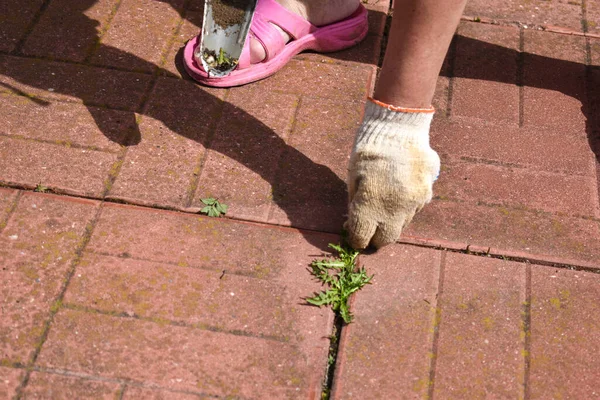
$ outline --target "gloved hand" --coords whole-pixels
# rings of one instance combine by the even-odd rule
[[[407,109],[388,105],[369,98],[366,106],[364,119],[356,137],[350,160],[348,180],[349,204],[349,217],[345,225],[350,245],[356,249],[363,249],[371,243],[377,248],[395,242],[416,213],[432,199],[432,186],[439,173],[440,165],[439,155],[429,146],[429,131],[434,109]]]

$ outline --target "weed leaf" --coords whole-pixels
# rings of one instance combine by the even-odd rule
[[[334,244],[328,246],[337,251],[338,255],[336,258],[319,260],[314,260],[310,266],[310,270],[311,274],[324,284],[330,287],[327,290],[317,293],[312,297],[306,299],[307,303],[317,306],[331,305],[333,311],[339,314],[347,324],[354,320],[348,306],[348,301],[350,296],[370,282],[373,276],[368,276],[364,268],[357,270],[355,262],[359,253],[355,250]]]

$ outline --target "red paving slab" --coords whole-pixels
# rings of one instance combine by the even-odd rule
[[[173,38],[173,41],[169,50],[164,58],[164,71],[161,73],[167,75],[172,75],[186,79],[192,80],[191,79],[184,69],[183,62],[183,49],[188,40],[197,36],[198,36],[203,20],[203,11],[186,11],[184,15],[183,21],[176,34]],[[195,2],[201,4],[203,9],[204,0]]]
[[[5,227],[10,213],[14,206],[18,191],[9,189],[0,188],[0,231]]]
[[[0,132],[5,135],[48,141],[70,145],[84,146],[95,149],[117,152],[121,149],[120,143],[126,143],[129,137],[134,135],[137,128],[134,114],[127,112],[95,107],[86,107],[78,104],[55,102],[36,101],[27,97],[3,93],[0,97],[0,117],[4,123]]]
[[[583,1],[556,0],[552,1],[538,0],[527,1],[513,0],[472,0],[467,3],[465,14],[477,17],[485,17],[512,22],[520,22],[524,24],[545,25],[553,25],[568,28],[577,31],[581,31],[581,26]]]
[[[150,400],[196,400],[203,399],[206,397],[200,397],[197,395],[186,393],[177,392],[162,390],[152,389],[137,387],[132,387],[130,386],[126,388],[122,399],[127,400],[145,399]]]
[[[0,6],[0,21],[3,21],[0,25],[0,51],[7,52],[13,51],[18,43],[26,33],[29,26],[33,21],[44,1],[42,0],[36,0],[25,2],[18,0],[4,0]]]
[[[20,199],[18,205],[0,236],[0,257],[3,261],[0,284],[2,294],[2,317],[0,321],[0,358],[2,362],[26,364],[39,343],[52,307],[59,294],[76,252],[82,241],[86,226],[92,219],[96,211],[97,204],[91,201],[77,200],[66,200],[60,196],[36,194],[24,194]]]
[[[51,100],[74,101],[90,105],[133,111],[141,105],[142,99],[148,88],[151,77],[148,75],[130,72],[110,70],[82,65],[28,58],[0,55],[0,82],[5,85],[0,85],[2,91],[9,89],[28,95]]]
[[[203,164],[193,204],[200,209],[204,206],[200,199],[212,197],[229,206],[228,217],[266,222],[273,199],[276,175],[282,154],[291,149],[285,141],[292,127],[299,100],[297,95],[277,93],[266,93],[248,86],[243,88],[234,89],[229,92],[219,125],[211,140],[210,149]]]
[[[205,154],[205,140],[215,127],[221,113],[223,91],[205,90],[191,82],[161,77],[157,84],[144,113],[139,122],[139,133],[128,150],[117,178],[109,194],[109,198],[123,200],[140,204],[169,206],[183,208],[187,206],[193,194],[193,186],[197,181],[200,170],[200,163]]]
[[[25,374],[25,371],[21,369],[16,369],[5,367],[0,366],[0,398],[7,399],[13,398]]]
[[[19,185],[33,190],[40,183],[56,192],[72,194],[99,198],[106,191],[106,182],[110,171],[117,159],[117,155],[83,148],[77,148],[60,145],[50,144],[27,140],[9,138],[0,136],[0,169],[3,173],[0,182],[10,185]]]
[[[489,248],[495,254],[502,254],[556,262],[586,266],[597,268],[600,257],[600,226],[596,220],[577,218],[505,207],[468,204],[452,201],[434,200],[419,213],[404,233],[406,237],[426,238],[431,245],[440,240],[461,244],[463,249],[468,245],[477,246],[485,251]]]
[[[565,135],[563,131],[552,129],[540,129],[536,127],[519,128],[514,126],[498,125],[491,125],[475,120],[451,120],[438,118],[432,123],[431,138],[432,147],[442,155],[460,159],[502,165],[515,165],[538,171],[557,172],[567,175],[574,175],[595,176],[595,165],[594,154],[590,149],[587,136],[584,131],[569,135]]]
[[[436,196],[441,199],[448,199],[468,202],[472,204],[483,203],[490,205],[494,204],[504,206],[525,209],[538,210],[575,216],[581,216],[593,218],[600,216],[599,210],[597,189],[595,177],[563,175],[556,173],[547,173],[531,171],[525,168],[465,162],[453,162],[447,159],[436,183]]]
[[[73,0],[53,0],[49,4],[23,46],[22,53],[29,55],[82,62],[98,42],[98,33],[103,31],[113,11],[118,4],[118,0],[89,0],[85,1]]]
[[[524,86],[523,101],[523,125],[547,126],[553,129],[559,129],[566,134],[585,132],[586,116],[582,114],[582,105],[585,101],[584,97],[586,46],[584,37],[580,37],[554,34],[550,35],[535,31],[525,31],[524,36],[524,61],[523,82]]]
[[[436,296],[439,280],[441,251],[393,244],[374,255],[361,256],[361,265],[375,275],[371,285],[365,287],[354,300],[353,310],[356,321],[344,328],[340,341],[340,350],[337,360],[332,399],[365,398],[396,398],[400,395],[405,398],[427,398],[429,386],[433,336],[436,325]]]
[[[600,352],[600,325],[597,316],[600,311],[600,275],[581,271],[572,271],[536,266],[532,266],[531,287],[531,333],[529,398],[534,399],[561,398],[595,398],[600,396],[600,372],[597,361],[597,356]]]
[[[52,399],[56,398],[73,399],[97,399],[110,400],[118,398],[122,389],[121,384],[113,382],[104,382],[85,379],[74,376],[67,376],[41,372],[32,372],[27,385],[23,392],[22,398],[27,399]]]
[[[269,92],[276,91],[314,97],[319,97],[331,99],[342,99],[346,102],[354,101],[363,102],[370,93],[370,84],[374,71],[374,66],[357,64],[339,64],[327,62],[303,62],[299,60],[292,60],[281,70],[275,75],[254,84],[258,89]]]
[[[0,182],[30,189],[39,183],[72,194],[108,199],[197,212],[202,198],[213,194],[231,206],[230,217],[339,233],[345,215],[347,158],[366,96],[371,92],[388,1],[369,0],[370,35],[358,46],[338,53],[301,55],[273,77],[246,87],[227,90],[204,89],[181,77],[181,47],[200,30],[202,1],[133,2],[51,0],[34,27],[29,25],[41,3],[0,5],[0,52],[13,51],[20,40],[23,51],[0,55],[0,116],[5,123],[0,134]],[[303,306],[302,298],[319,288],[305,269],[338,236],[106,203],[58,310],[22,397],[115,398],[203,398],[214,395],[253,398],[319,398],[333,318],[329,310]],[[454,48],[443,67],[434,102],[438,111],[431,142],[444,164],[433,202],[416,218],[402,240],[461,249],[473,249],[539,261],[578,264],[597,269],[600,254],[600,217],[595,133],[600,124],[595,93],[596,69],[586,69],[586,38],[520,29],[513,22],[555,25],[577,30],[597,31],[596,4],[558,0],[471,2],[467,14],[502,19],[501,26],[462,22]],[[596,274],[531,266],[531,332],[521,332],[529,317],[521,313],[527,286],[523,264],[397,244],[361,259],[375,280],[354,299],[355,323],[343,329],[332,398],[420,396],[459,398],[480,396],[545,398],[572,397],[593,398],[599,394],[593,357],[598,336]],[[8,332],[1,348],[2,365],[13,367],[29,363],[85,228],[99,204],[42,194],[26,194],[1,230],[18,195],[16,190],[0,188],[0,257],[12,273],[2,289],[15,303],[3,308],[0,331]],[[24,375],[24,370],[0,367],[0,396],[12,396]],[[589,39],[590,63],[599,64],[597,40]],[[43,235],[51,230],[58,236],[51,242]],[[32,233],[18,246],[22,232]]]
[[[181,19],[182,6],[185,0],[173,0],[166,2],[147,0],[123,0],[119,5],[118,10],[107,31],[102,38],[100,44],[91,59],[92,63],[98,65],[123,68],[136,71],[151,72],[162,63],[161,57],[168,49],[169,41],[175,32]]]
[[[321,376],[326,359],[327,345],[308,353],[289,343],[214,332],[204,330],[90,313],[65,310],[57,314],[51,331],[36,364],[43,367],[64,369],[111,378],[121,377],[169,388],[210,395],[262,398],[266,396],[315,398],[320,391]]]
[[[284,154],[273,194],[275,205],[270,220],[271,222],[310,229],[322,230],[336,233],[340,231],[345,218],[347,197],[345,180],[347,171],[347,165],[356,130],[360,124],[363,110],[363,103],[348,104],[324,99],[306,98],[301,99],[293,130],[289,140],[290,146]]]
[[[492,394],[496,398],[523,398],[524,358],[525,353],[522,312],[526,298],[526,264],[459,254],[447,253],[444,264],[442,293],[438,301],[440,312],[439,336],[437,347],[433,397],[447,399],[485,398]]]
[[[519,31],[515,28],[473,23],[462,23],[458,30],[454,70],[455,79],[453,80],[452,115],[478,118],[491,122],[501,122],[505,124],[519,124],[519,89],[516,85],[517,77],[517,51],[519,47]]]
[[[314,322],[323,323],[323,313],[316,313],[313,307],[300,306],[300,298],[310,294],[317,289],[310,282],[305,270],[300,271],[297,284],[293,287],[285,287],[263,279],[232,274],[221,271],[209,271],[191,267],[108,256],[87,254],[77,267],[64,299],[66,304],[96,309],[105,312],[180,322],[186,325],[232,332],[261,337],[273,338],[283,341],[300,341],[303,330],[320,331],[319,326]],[[306,275],[306,281],[302,283],[302,275]]]

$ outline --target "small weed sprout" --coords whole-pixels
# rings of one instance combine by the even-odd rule
[[[40,183],[41,184],[36,185],[35,189],[34,187],[34,192],[39,192],[44,193],[49,191],[49,188],[45,186]]]
[[[220,203],[217,199],[213,198],[204,198],[206,199],[201,199],[202,203],[206,206],[199,211],[202,213],[207,215],[211,217],[220,217],[221,215],[225,215],[228,209],[228,206]]]
[[[364,268],[356,269],[355,262],[359,252],[341,245],[329,244],[329,247],[337,251],[338,257],[320,260],[316,260],[311,263],[311,274],[324,284],[329,286],[328,289],[315,294],[314,296],[306,299],[308,303],[317,306],[331,305],[333,311],[339,314],[347,324],[353,321],[353,316],[349,310],[348,301],[350,296],[370,282],[373,276],[368,276]]]

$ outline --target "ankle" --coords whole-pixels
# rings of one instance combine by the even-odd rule
[[[319,26],[327,25],[331,23],[336,22],[349,16],[359,7],[360,0],[275,0],[281,5],[288,10],[297,14],[309,21],[314,25]]]

